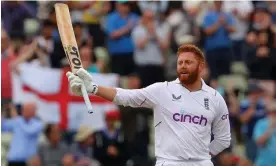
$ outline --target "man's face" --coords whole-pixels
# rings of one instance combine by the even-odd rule
[[[91,135],[87,137],[85,141],[84,141],[87,146],[90,146],[94,144],[94,138],[92,134]]]
[[[58,125],[54,125],[53,127],[52,125],[51,133],[50,131],[49,138],[51,141],[56,143],[59,142],[61,137],[60,132]]]
[[[43,36],[47,39],[50,39],[52,36],[53,31],[53,27],[51,26],[45,26],[42,31]]]
[[[106,124],[108,128],[114,128],[115,126],[116,120],[112,118],[106,118]]]
[[[74,29],[75,36],[80,37],[81,37],[82,31],[82,26],[80,25],[76,25],[72,28]]]
[[[25,105],[24,103],[22,110],[22,114],[24,118],[29,119],[35,116],[36,105],[33,103],[26,103]]]
[[[117,5],[116,6],[119,13],[128,14],[130,12],[130,8],[128,4],[117,3]]]
[[[149,10],[145,10],[143,13],[143,18],[146,23],[151,22],[155,21],[154,20],[154,15],[153,11]]]
[[[92,52],[91,48],[87,47],[82,47],[80,50],[81,60],[83,61],[87,61],[91,62],[91,58]]]
[[[224,2],[220,1],[215,1],[214,3],[215,7],[217,10],[221,10],[222,6],[222,3]]]
[[[253,100],[257,100],[262,96],[262,92],[260,91],[254,91],[249,94],[249,98],[251,98]]]
[[[200,62],[196,57],[197,56],[193,54],[195,53],[187,52],[182,52],[184,53],[180,53],[177,60],[177,74],[179,79],[182,84],[192,84],[196,82],[199,77],[200,72],[204,69],[203,67],[204,63]]]

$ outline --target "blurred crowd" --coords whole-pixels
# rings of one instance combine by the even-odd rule
[[[232,146],[214,158],[215,166],[273,166],[276,162],[276,107],[275,103],[276,57],[276,2],[263,1],[133,1],[119,0],[117,1],[61,1],[69,6],[74,30],[84,68],[93,73],[115,73],[127,78],[129,88],[141,88],[156,82],[176,79],[176,56],[177,48],[183,44],[195,44],[204,51],[207,65],[206,70],[201,74],[206,83],[217,90],[225,99],[228,106],[232,132]],[[145,165],[153,165],[154,161],[148,148],[151,143],[152,110],[143,109],[121,108],[119,116],[117,112],[107,112],[105,116],[107,127],[99,131],[94,131],[82,125],[76,133],[60,130],[57,124],[44,124],[35,116],[36,106],[34,102],[27,102],[19,106],[12,103],[12,91],[11,72],[19,73],[17,66],[24,62],[31,63],[48,68],[68,68],[68,64],[58,32],[54,4],[59,1],[1,1],[1,115],[2,133],[12,133],[12,138],[7,147],[7,153],[2,157],[8,165],[32,165],[36,166],[71,165],[100,165],[104,166]],[[41,144],[40,138],[41,134],[45,137]]]

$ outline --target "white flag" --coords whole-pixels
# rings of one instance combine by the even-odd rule
[[[115,104],[97,96],[90,96],[90,100],[93,106],[94,110],[93,114],[88,114],[88,112],[82,97],[73,95],[70,90],[68,81],[66,75],[66,70],[46,68],[31,64],[25,63],[19,66],[20,76],[14,73],[12,74],[13,88],[13,103],[17,104],[21,104],[26,101],[30,100],[34,100],[37,104],[38,109],[37,114],[41,119],[47,123],[59,123],[63,129],[77,130],[79,126],[85,124],[96,130],[105,127],[104,116],[105,111],[118,110],[118,108]],[[117,87],[119,82],[119,76],[115,74],[101,74],[91,73],[93,80],[100,85],[112,87]]]

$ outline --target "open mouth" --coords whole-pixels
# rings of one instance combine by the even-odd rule
[[[185,76],[189,74],[186,72],[181,72],[181,75]]]

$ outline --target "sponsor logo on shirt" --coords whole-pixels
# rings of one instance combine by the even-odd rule
[[[177,97],[173,94],[172,95],[172,99],[173,97],[172,101],[176,101],[180,99],[181,99],[181,95]]]
[[[173,116],[173,120],[177,122],[191,123],[196,124],[203,126],[206,126],[208,121],[207,118],[202,115],[201,116],[193,115],[189,113],[188,114],[185,110],[181,109],[182,110],[178,113],[174,113]]]
[[[224,114],[226,115],[222,115],[221,119],[224,120],[228,119],[229,114]]]

